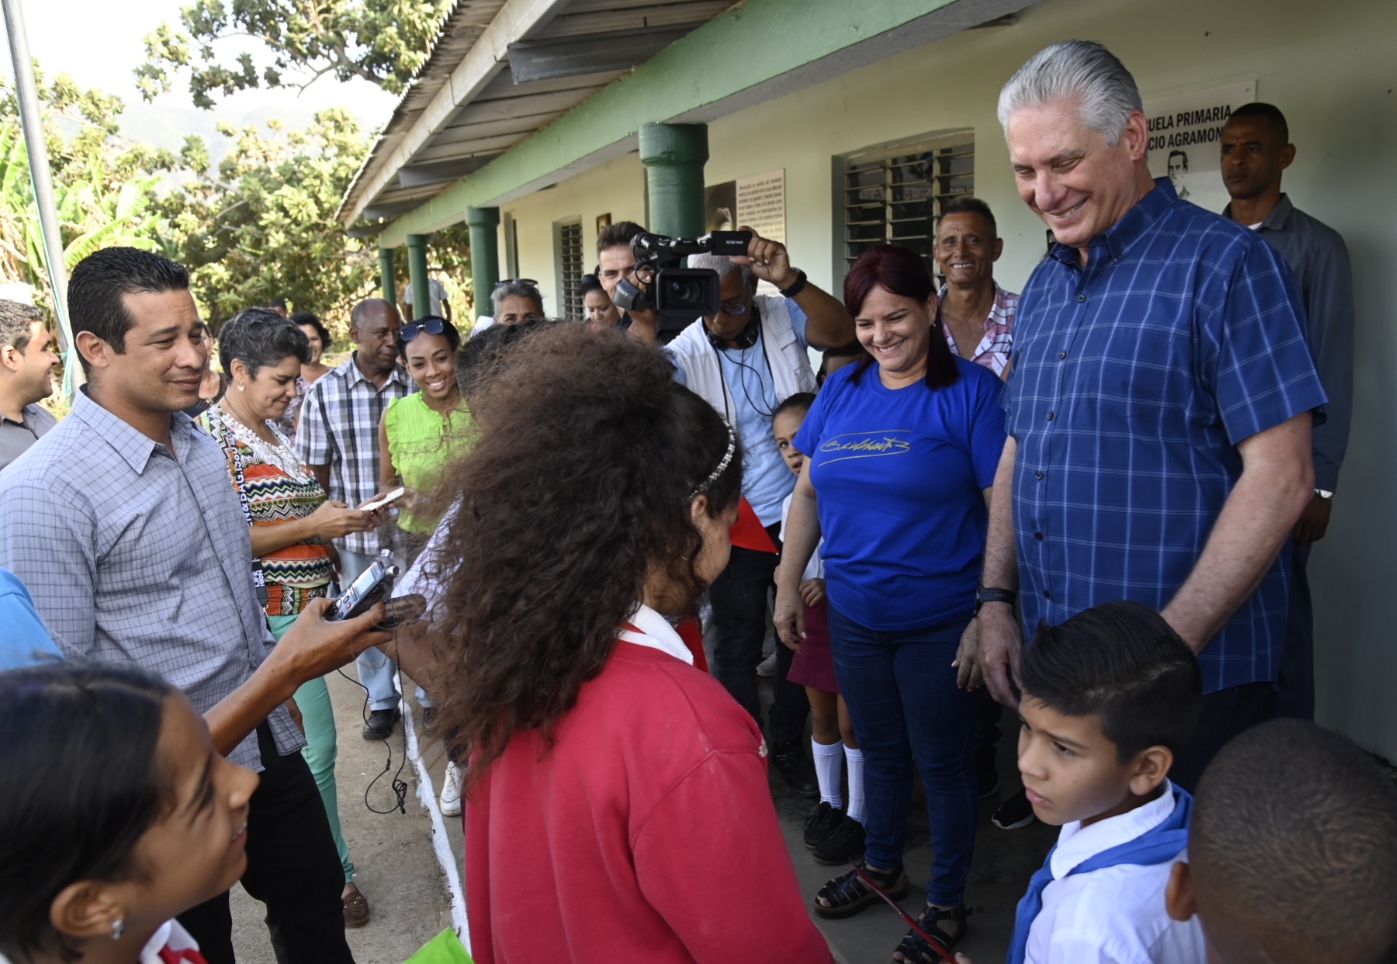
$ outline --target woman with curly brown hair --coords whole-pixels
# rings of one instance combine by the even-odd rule
[[[716,680],[692,667],[690,654],[664,616],[684,613],[726,563],[740,493],[742,460],[734,435],[709,405],[673,381],[663,354],[618,334],[565,325],[524,338],[505,358],[506,369],[472,404],[481,433],[476,447],[450,474],[463,508],[447,524],[439,582],[437,690],[444,696],[440,719],[455,758],[467,759],[466,870],[472,954],[480,964],[554,956],[559,951],[575,961],[831,961],[830,953],[804,908],[770,798],[761,732]]]

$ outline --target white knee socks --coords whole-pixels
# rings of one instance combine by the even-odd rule
[[[812,755],[822,801],[836,808],[842,808],[841,785],[841,772],[844,754],[843,743],[838,741],[828,745],[821,744],[812,739]]]
[[[849,803],[846,813],[852,819],[862,824],[864,812],[864,762],[862,750],[846,747],[843,747],[848,769]]]

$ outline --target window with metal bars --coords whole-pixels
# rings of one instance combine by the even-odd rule
[[[974,195],[974,134],[970,129],[925,136],[908,141],[882,145],[836,159],[836,172],[842,175],[842,183],[837,184],[839,210],[842,215],[843,262],[838,265],[841,278],[864,251],[875,244],[887,242],[908,246],[919,252],[931,272],[941,281],[933,255],[937,225],[944,205],[956,197]]]
[[[581,278],[584,272],[582,229],[581,221],[561,222],[555,225],[558,281],[557,308],[560,317],[573,320],[580,320],[584,318],[582,298],[579,289]]]

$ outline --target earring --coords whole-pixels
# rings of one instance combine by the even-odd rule
[[[238,387],[237,388],[240,392],[245,391],[245,386],[240,384],[236,386]]]
[[[120,917],[112,921],[111,928],[113,940],[120,940],[125,932],[125,927],[124,922]]]

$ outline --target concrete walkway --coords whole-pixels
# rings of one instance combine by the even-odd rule
[[[403,732],[400,724],[389,743],[364,741],[361,737],[364,697],[352,665],[345,670],[350,680],[331,673],[329,685],[339,731],[337,777],[342,827],[356,868],[357,884],[370,903],[372,918],[366,927],[347,931],[349,943],[358,964],[399,964],[452,922],[445,881],[433,849],[430,818],[416,798],[417,778],[410,763],[400,776],[409,785],[406,813],[373,814],[365,805],[365,790],[383,768],[391,745],[392,771],[373,785],[368,801],[378,810],[389,810],[395,800],[390,781],[403,759]],[[262,918],[262,906],[236,886],[233,900],[234,940],[240,964],[276,964]],[[440,766],[433,778],[440,780]]]
[[[1037,870],[1056,838],[1057,830],[1038,823],[1017,831],[1001,831],[988,822],[994,807],[1018,787],[1014,757],[1015,732],[1006,727],[1006,735],[1000,744],[1001,792],[983,802],[966,902],[973,909],[967,938],[956,950],[969,956],[977,964],[1000,964],[1006,957],[1016,907],[1033,872]],[[890,908],[881,902],[850,918],[833,921],[815,918],[840,964],[887,964],[909,926]],[[810,802],[793,794],[774,770],[771,777],[774,798],[800,884],[809,901],[826,881],[849,868],[819,865],[803,844],[804,819],[811,809]],[[899,903],[915,919],[924,908],[931,859],[925,798],[918,785],[914,795],[904,864],[912,885],[908,897]]]

